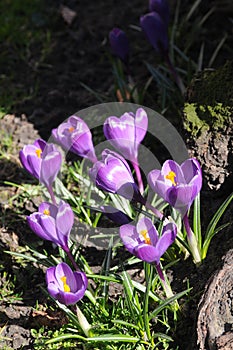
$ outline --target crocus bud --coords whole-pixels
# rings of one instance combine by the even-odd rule
[[[102,161],[97,161],[90,170],[89,174],[92,180],[98,188],[111,193],[118,194],[128,199],[136,199],[138,197],[139,191],[137,186],[133,178],[130,168],[125,159],[115,152],[105,149],[102,153]]]
[[[169,15],[170,17],[169,10],[169,6],[167,1],[165,0],[150,0],[149,3],[149,8],[150,12],[157,12],[161,17],[164,21],[166,25],[167,26],[168,26],[169,20]]]
[[[120,236],[126,249],[131,253],[136,256],[140,259],[149,263],[154,263],[158,265],[161,257],[175,240],[177,233],[177,229],[176,225],[172,223],[168,223],[164,225],[161,236],[160,237],[156,229],[151,220],[151,219],[144,217],[138,221],[136,226],[129,224],[124,225],[120,227]]]
[[[168,50],[168,39],[167,26],[163,19],[162,18],[159,13],[155,12],[152,12],[145,15],[140,18],[140,22],[142,29],[151,45],[152,45],[157,52],[163,55],[166,55]]]
[[[93,162],[97,160],[94,149],[91,132],[86,123],[78,116],[71,115],[66,122],[62,123],[56,128],[52,130],[52,135],[56,142],[62,146],[65,150],[69,150],[81,157],[86,158]]]
[[[113,54],[117,56],[119,58],[126,64],[128,63],[129,55],[129,42],[127,37],[124,31],[118,28],[113,28],[111,32],[109,34],[109,39],[111,47]]]
[[[23,166],[30,174],[36,178],[43,184],[49,188],[51,187],[60,169],[62,161],[62,157],[61,154],[56,147],[52,144],[47,144],[43,139],[38,139],[32,145],[28,145],[24,146],[22,150],[20,151],[19,156],[21,162]]]
[[[148,182],[152,189],[156,193],[161,197],[173,207],[181,212],[182,216],[186,214],[192,203],[200,191],[202,186],[202,176],[201,169],[200,165],[196,159],[192,158],[185,161],[180,165],[172,160],[167,160],[163,165],[161,171],[156,169],[151,171],[148,175]]]
[[[125,113],[119,118],[112,116],[106,119],[105,123],[103,128],[105,136],[116,149],[121,152],[124,157],[132,162],[138,163],[138,149],[141,142],[145,136],[147,131],[148,123],[148,119],[147,114],[143,108],[138,108],[135,114],[131,113]]]
[[[81,299],[82,299],[84,295],[87,288],[88,282],[86,275],[82,272],[77,271],[73,272],[67,264],[62,262],[55,267],[51,267],[47,269],[46,274],[46,279],[48,291],[50,295],[61,303],[67,305],[71,305],[77,303]]]
[[[68,252],[69,250],[68,243],[70,232],[72,228],[74,220],[74,215],[72,210],[68,203],[63,202],[65,201],[60,201],[59,206],[46,202],[41,203],[38,209],[38,212],[33,213],[29,216],[27,218],[28,223],[33,232],[43,239],[51,241],[62,248],[64,251]]]

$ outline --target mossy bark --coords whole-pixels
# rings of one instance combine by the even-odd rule
[[[202,166],[204,177],[204,188],[214,190],[221,194],[224,192],[232,190],[232,181],[229,180],[232,176],[233,162],[233,123],[232,119],[233,111],[233,62],[227,62],[225,65],[217,70],[206,70],[198,74],[191,84],[187,92],[186,100],[183,111],[183,125],[186,133],[188,146],[190,150],[190,155],[197,157]]]

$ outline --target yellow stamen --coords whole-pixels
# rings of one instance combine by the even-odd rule
[[[36,151],[35,152],[38,158],[42,158],[41,157],[42,150],[40,149],[36,149]]]
[[[74,127],[72,127],[72,126],[68,129],[70,133],[74,131],[75,130]]]
[[[43,213],[48,216],[50,216],[50,210],[48,209],[44,209]]]
[[[164,177],[167,179],[171,181],[174,186],[178,185],[177,184],[174,179],[176,177],[176,173],[172,171],[171,171]]]
[[[66,282],[67,277],[65,276],[63,276],[60,278],[63,283],[64,292],[70,292],[70,288],[68,284]]]
[[[148,231],[145,229],[146,230],[141,230],[140,233],[143,237],[145,241],[146,244],[151,244],[151,241],[148,235]]]

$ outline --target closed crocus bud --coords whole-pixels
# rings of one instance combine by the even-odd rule
[[[163,55],[166,55],[168,51],[168,39],[167,26],[163,19],[162,18],[159,13],[155,12],[152,12],[145,15],[140,18],[140,22],[142,29],[144,32],[148,40],[155,50],[159,53]]]
[[[23,166],[30,174],[36,178],[43,184],[49,188],[51,187],[61,167],[62,159],[61,153],[58,150],[53,144],[47,144],[43,139],[38,139],[32,145],[28,145],[24,146],[22,150],[20,151],[19,156],[21,162]]]
[[[149,3],[149,8],[150,12],[157,12],[161,17],[164,21],[166,25],[167,26],[168,26],[169,20],[169,15],[170,17],[169,10],[169,6],[167,1],[165,0],[150,0]]]
[[[124,225],[120,227],[120,236],[126,249],[131,253],[140,259],[149,263],[154,263],[158,265],[161,257],[175,240],[177,233],[177,229],[176,225],[172,223],[168,223],[164,225],[161,236],[160,237],[156,229],[151,220],[151,219],[144,217],[138,221],[136,226],[129,224]]]
[[[139,194],[139,191],[137,186],[134,181],[130,168],[125,159],[115,152],[105,149],[102,153],[102,161],[97,161],[90,170],[89,174],[92,180],[98,188],[111,193],[118,194],[128,199],[135,199],[135,201]]]
[[[147,131],[148,125],[148,119],[147,114],[143,108],[139,108],[134,115],[132,112],[128,113],[124,113],[120,118],[113,116],[107,118],[104,124],[103,128],[105,136],[116,149],[121,152],[124,157],[132,162],[138,163],[138,149],[140,144],[144,138]]]
[[[40,238],[51,241],[62,248],[64,251],[68,252],[69,250],[68,243],[70,232],[72,228],[74,220],[74,215],[72,210],[68,203],[63,202],[65,201],[60,201],[59,206],[46,202],[41,203],[38,209],[38,212],[33,213],[29,216],[27,218],[28,223],[33,232],[37,234]]]
[[[124,31],[118,28],[113,28],[111,32],[109,34],[109,39],[111,47],[113,54],[117,56],[119,58],[126,64],[128,64],[129,54],[129,42],[127,37]]]
[[[156,169],[151,171],[148,175],[148,182],[152,189],[156,193],[161,197],[173,207],[181,212],[182,215],[185,215],[196,197],[200,191],[202,186],[202,175],[201,168],[199,163],[196,159],[192,158],[185,161],[180,165],[172,160],[167,160],[163,165],[161,171]]]
[[[83,298],[84,295],[87,288],[88,282],[86,275],[82,272],[78,271],[73,272],[67,264],[62,262],[55,267],[51,267],[47,269],[46,274],[47,289],[50,295],[61,303],[65,305],[71,305],[76,303]]]
[[[69,150],[81,157],[86,158],[93,162],[97,161],[92,140],[92,135],[90,130],[87,125],[80,117],[74,115],[69,117],[67,121],[59,125],[58,128],[52,130],[52,135],[56,142],[62,146],[65,150]]]

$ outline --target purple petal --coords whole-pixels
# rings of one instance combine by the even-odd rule
[[[152,219],[146,218],[148,217],[143,217],[143,218],[139,220],[136,226],[137,233],[138,232],[141,236],[141,233],[147,234],[149,239],[150,239],[151,245],[156,246],[159,237],[157,231],[151,220]]]
[[[166,25],[167,26],[168,26],[170,14],[169,13],[169,6],[167,1],[165,0],[150,0],[149,3],[149,8],[151,12],[155,12],[159,13],[159,14],[163,19]]]
[[[138,108],[135,115],[135,130],[136,136],[135,138],[137,143],[140,143],[144,138],[146,134],[148,127],[148,119],[146,111],[142,108]]]
[[[175,161],[171,160],[167,160],[163,165],[161,171],[161,175],[165,177],[164,178],[165,183],[171,186],[174,185],[172,181],[167,178],[171,172],[175,174],[174,181],[176,185],[182,184],[186,184],[181,167]]]
[[[27,221],[31,230],[41,238],[46,240],[50,240],[50,236],[48,234],[41,225],[40,223],[40,219],[41,215],[38,213],[34,213],[27,217]]]
[[[175,225],[173,224],[169,224],[164,227],[162,236],[160,237],[156,247],[158,251],[158,252],[159,259],[165,253],[168,248],[174,241],[176,237],[177,231],[177,229]]]
[[[202,174],[201,167],[198,161],[194,158],[190,159],[189,159],[182,163],[181,167],[185,178],[187,184],[194,185],[196,186],[197,195],[200,191],[202,186]]]
[[[170,188],[167,193],[167,200],[171,206],[172,205],[174,208],[179,209],[185,207],[189,208],[197,194],[197,190],[196,186],[188,185],[181,185],[179,186]]]
[[[65,234],[70,231],[73,225],[74,221],[74,215],[73,211],[68,203],[66,203],[63,201],[62,200],[59,204],[58,212],[57,214],[56,221],[56,225],[59,230]]]
[[[61,153],[58,151],[53,151],[49,153],[42,159],[41,165],[40,180],[40,181],[48,187],[51,187],[61,167],[62,159]]]
[[[58,209],[59,208],[55,205],[51,203],[47,202],[43,202],[39,205],[38,212],[42,214],[48,215],[55,219],[57,215]]]
[[[161,17],[157,12],[150,12],[140,18],[140,22],[142,29],[151,45],[153,46],[156,51],[162,53],[160,54],[165,54],[168,50],[168,38],[167,27],[165,23]]]
[[[73,272],[69,266],[65,263],[61,263],[57,265],[55,272],[55,276],[60,289],[63,290],[64,290],[64,284],[61,278],[66,277],[66,282],[67,284],[70,288],[70,292],[74,293],[75,292],[77,291],[77,283]]]
[[[151,245],[145,244],[140,244],[135,248],[134,253],[138,258],[149,263],[156,262],[154,261],[159,261],[159,253],[157,249],[158,248]]]
[[[45,215],[41,214],[43,215],[38,216],[38,221],[40,225],[44,232],[44,236],[45,234],[47,238],[44,238],[51,241],[55,243],[56,244],[60,245],[59,242],[57,234],[57,232],[55,224],[55,220],[51,216]]]
[[[28,165],[30,169],[30,173],[36,178],[38,179],[40,178],[41,164],[41,158],[40,158],[35,154],[31,155],[30,153],[27,157],[27,159]]]
[[[114,54],[120,58],[124,63],[127,63],[128,62],[129,52],[129,42],[127,37],[124,31],[118,28],[113,28],[111,32],[109,34],[109,39],[112,51],[113,51],[113,55]]]
[[[128,224],[120,226],[120,230],[119,233],[123,243],[125,247],[129,252],[133,254],[135,248],[141,241],[137,232],[135,226]]]

